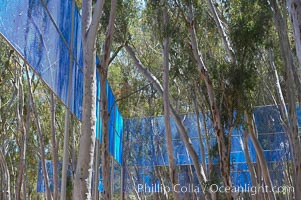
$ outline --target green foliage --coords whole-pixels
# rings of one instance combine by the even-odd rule
[[[234,124],[242,123],[241,122],[244,110],[249,109],[254,102],[255,91],[259,82],[258,67],[262,64],[261,49],[265,47],[268,35],[271,29],[271,12],[267,2],[254,0],[248,1],[222,1],[225,19],[229,22],[228,27],[230,39],[235,56],[235,62],[231,63],[223,61],[216,62],[216,68],[212,70],[214,79],[222,89],[218,97],[224,101],[223,107],[224,107],[222,115],[224,120],[224,123],[229,125],[233,119],[233,111],[237,113]]]
[[[232,42],[235,49],[235,53],[239,55],[237,59],[243,59],[246,54],[256,50],[260,44],[262,44],[268,31],[270,30],[271,22],[271,9],[266,1],[255,0],[245,1],[234,0],[229,3],[230,7],[229,12],[229,21],[230,37]]]
[[[129,26],[133,23],[133,19],[137,18],[138,4],[136,0],[117,0],[117,8],[116,13],[115,28],[114,39],[114,43],[121,44],[125,43],[129,38]],[[101,19],[101,34],[105,34],[109,21],[111,3],[110,1],[106,1],[104,5],[103,11],[103,15]]]

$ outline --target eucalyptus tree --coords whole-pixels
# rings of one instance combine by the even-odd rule
[[[290,20],[292,25],[294,36],[295,43],[296,47],[296,52],[299,63],[300,66],[301,64],[301,2],[297,0],[287,0],[287,6],[290,17]]]
[[[194,166],[196,170],[197,177],[199,181],[201,184],[205,184],[207,181],[207,179],[205,175],[204,170],[200,164],[199,163],[198,157],[193,147],[187,131],[186,130],[178,114],[174,108],[170,103],[169,105],[170,109],[172,116],[173,116],[182,138],[185,145],[193,162]],[[163,95],[163,88],[161,84],[157,78],[144,67],[140,61],[136,56],[135,52],[133,50],[130,46],[126,45],[125,47],[128,53],[131,57],[132,58],[135,65],[140,71],[153,85],[160,94],[161,95]],[[206,189],[204,185],[203,186],[203,190],[205,194],[205,199],[210,199],[208,192]]]
[[[1,191],[0,198],[6,200],[10,200],[12,195],[11,180],[11,174],[7,160],[8,146],[10,145],[8,140],[12,138],[9,133],[11,112],[8,112],[12,107],[17,95],[17,90],[9,91],[8,88],[14,88],[11,80],[15,79],[14,78],[13,73],[9,73],[11,69],[11,58],[13,55],[13,51],[5,47],[3,40],[0,37],[0,47],[1,51],[0,58],[0,63],[1,69],[0,67],[1,78],[0,82],[1,86],[1,93],[7,95],[1,95],[0,100],[0,108],[1,132],[0,139],[1,143],[0,150],[0,159],[1,163],[0,170],[1,179],[0,183]]]
[[[115,24],[117,4],[117,0],[111,0],[111,6],[108,25],[104,43],[103,46],[103,50],[101,58],[101,63],[98,69],[100,75],[101,91],[100,93],[101,97],[101,103],[102,137],[102,157],[101,155],[102,161],[102,173],[104,188],[104,199],[108,200],[112,199],[110,179],[110,169],[111,171],[110,162],[111,158],[109,152],[109,134],[108,130],[109,130],[108,124],[109,116],[108,109],[112,108],[108,108],[107,89],[106,85],[107,79],[108,68],[110,60],[110,55],[112,46],[114,29]]]
[[[191,2],[189,3],[177,1],[177,6],[182,12],[183,18],[186,22],[189,35],[189,40],[193,59],[200,74],[200,78],[204,83],[204,89],[209,103],[208,107],[210,111],[217,136],[220,158],[220,166],[225,186],[231,186],[230,171],[231,133],[233,129],[243,122],[245,110],[252,110],[253,97],[256,87],[257,74],[256,69],[257,58],[260,47],[264,46],[264,40],[269,29],[270,16],[267,4],[251,1],[226,1],[214,2],[210,0],[205,5],[204,2]],[[203,13],[209,13],[209,18],[206,23],[202,19]],[[207,45],[210,40],[204,38],[213,37],[215,37],[215,41],[211,42]],[[209,27],[213,21],[216,27],[215,30]],[[208,53],[208,45],[213,53]],[[227,198],[231,199],[231,194],[228,192]],[[267,178],[265,182],[270,183],[270,178]],[[270,198],[275,198],[271,193]],[[259,148],[257,152],[263,152]],[[265,172],[267,172],[267,166],[265,166]],[[212,50],[216,47],[217,51]],[[266,177],[270,177],[268,173]]]
[[[111,157],[109,153],[108,119],[109,119],[107,94],[106,89],[106,84],[108,71],[108,67],[113,58],[110,57],[114,34],[117,4],[117,0],[112,0],[109,5],[110,5],[109,12],[106,12],[104,5],[105,0],[97,0],[93,9],[92,6],[93,2],[91,0],[82,2],[82,7],[83,13],[82,18],[84,59],[84,89],[82,134],[80,146],[75,185],[75,192],[74,199],[90,199],[91,179],[91,170],[93,163],[93,159],[95,140],[95,106],[96,98],[95,94],[96,88],[96,71],[95,62],[97,42],[97,36],[99,33],[99,28],[102,21],[102,15],[103,13],[107,14],[107,27],[104,39],[103,45],[99,45],[102,49],[100,65],[97,68],[100,76],[101,88],[100,100],[101,104],[102,130],[102,167],[105,199],[111,199],[110,169],[110,163]],[[85,185],[84,190],[81,187]]]
[[[287,108],[285,104],[284,99],[281,88],[276,83],[278,97],[281,109],[281,116],[284,123],[284,126],[289,139],[290,148],[292,152],[293,160],[293,174],[292,178],[295,189],[295,198],[297,199],[301,197],[301,173],[299,169],[301,165],[301,161],[300,157],[301,151],[301,144],[299,135],[296,109],[297,95],[300,102],[300,79],[297,68],[294,61],[294,56],[292,52],[290,43],[289,38],[289,34],[287,21],[285,18],[286,10],[280,9],[279,4],[274,0],[270,0],[271,6],[273,12],[273,16],[275,27],[277,31],[279,39],[281,57],[282,57],[285,80],[285,93]],[[300,62],[300,30],[295,30],[298,26],[299,21],[298,20],[300,9],[300,2],[288,1],[289,7],[289,11],[291,18],[292,25],[294,32],[296,48],[297,52],[297,56]],[[272,58],[270,57],[271,66],[273,67],[273,71],[275,72],[276,82],[277,83],[277,71]],[[296,95],[296,91],[298,92]]]
[[[169,54],[170,49],[169,42],[170,42],[169,35],[169,20],[168,7],[167,1],[162,0],[164,1],[159,2],[162,4],[163,22],[162,30],[163,34],[163,89],[164,112],[165,131],[167,144],[168,157],[169,165],[169,174],[173,188],[178,184],[178,176],[175,163],[172,136],[170,121],[170,111],[169,104],[170,106],[169,95]],[[173,189],[173,195],[173,199],[177,200],[180,198],[178,192]]]
[[[244,131],[247,131],[255,148],[264,182],[270,189],[273,185],[266,159],[264,155],[263,150],[256,136],[255,129],[254,120],[252,116],[252,107],[258,103],[255,100],[255,93],[258,88],[259,80],[258,68],[261,68],[260,64],[262,64],[260,55],[262,50],[260,50],[268,47],[266,43],[268,35],[271,30],[271,13],[268,4],[265,2],[256,2],[243,1],[239,2],[233,2],[231,7],[231,1],[230,4],[230,18],[229,22],[230,36],[236,56],[236,63],[234,70],[238,73],[234,73],[234,76],[229,76],[234,87],[234,96],[233,97],[238,99],[235,104],[237,112],[243,117],[243,122],[249,127]],[[276,199],[274,192],[267,194],[270,199]],[[252,11],[256,10],[256,14]],[[240,16],[244,13],[243,17]]]
[[[168,1],[168,5],[170,17],[170,75],[174,84],[170,88],[170,108],[182,135],[187,148],[196,168],[198,179],[201,183],[207,182],[207,176],[199,166],[199,162],[190,146],[188,134],[177,119],[177,111],[193,110],[189,90],[196,81],[203,97],[195,99],[204,106],[205,112],[208,111],[210,118],[214,124],[216,133],[218,137],[220,160],[220,168],[225,186],[231,186],[230,171],[231,131],[243,124],[244,129],[251,137],[255,146],[260,161],[259,168],[264,178],[264,184],[272,186],[271,180],[263,151],[256,137],[256,129],[252,115],[252,107],[263,102],[271,102],[269,95],[264,93],[266,85],[264,81],[268,82],[268,86],[274,84],[269,80],[260,80],[267,77],[267,69],[263,67],[269,64],[263,54],[270,45],[271,17],[268,2],[250,1],[215,1],[210,0],[201,2],[173,1]],[[135,66],[158,92],[153,95],[157,101],[159,95],[164,95],[164,90],[160,83],[162,72],[161,48],[160,43],[163,39],[160,33],[162,23],[161,13],[155,13],[158,9],[158,1],[148,1],[136,26],[130,27],[131,41],[125,44],[125,49]],[[143,78],[134,70],[125,69],[130,65],[127,55],[122,54],[123,60],[119,62],[120,70],[124,77],[124,88],[130,89],[137,88],[137,83],[144,84]],[[144,110],[148,102],[143,100],[143,97],[153,94],[145,89],[143,94],[134,95],[128,102],[132,102],[129,107],[134,105],[135,112],[129,112],[131,116],[138,116],[148,112]],[[162,103],[159,99],[156,105],[157,113],[162,113]],[[258,182],[261,176],[254,169],[253,177]],[[268,199],[275,199],[275,195],[271,192]],[[188,109],[182,109],[181,103],[185,104]],[[131,72],[135,72],[134,77],[129,76]],[[137,108],[140,102],[144,103],[141,107]],[[174,102],[177,109],[173,109]],[[133,81],[137,77],[138,81]],[[232,195],[228,195],[229,200]],[[153,7],[149,7],[153,3]]]
[[[83,55],[84,62],[83,66],[84,72],[84,83],[83,106],[81,134],[75,178],[74,183],[74,190],[73,199],[91,199],[91,186],[93,162],[95,140],[96,112],[96,42],[97,32],[100,24],[100,20],[104,3],[104,0],[97,0],[96,4],[92,8],[92,0],[82,1],[82,33]]]

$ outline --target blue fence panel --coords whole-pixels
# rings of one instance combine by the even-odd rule
[[[59,1],[49,1],[33,0],[26,1],[20,0],[0,0],[0,32],[30,65],[36,73],[49,87],[59,98],[66,106],[68,103],[68,88],[71,87],[71,103],[69,107],[71,111],[81,120],[83,92],[83,54],[81,38],[81,18],[78,10],[73,0]],[[123,125],[117,123],[123,123],[121,115],[115,102],[115,98],[111,89],[107,83],[107,90],[109,106],[113,106],[110,115],[109,129],[110,139],[110,152],[118,162],[122,162],[122,133]],[[74,10],[74,25],[72,31],[72,14]],[[72,32],[73,34],[73,48],[71,53],[71,48]],[[71,86],[67,85],[70,78],[72,78]],[[72,72],[70,72],[70,60],[72,65]],[[116,120],[116,112],[118,112],[118,120]],[[118,126],[118,137],[117,132],[116,126]],[[101,119],[98,115],[97,120]],[[97,86],[99,87],[99,78]],[[72,73],[72,77],[68,76]],[[97,111],[99,111],[99,104],[98,107]]]
[[[39,161],[38,168],[38,173],[37,188],[37,192],[42,193],[44,193],[46,190],[43,173],[42,168],[42,163],[43,162]],[[48,176],[50,190],[52,193],[54,189],[53,174],[54,176],[53,169],[53,164],[51,160],[46,160],[46,165]],[[62,168],[62,164],[60,161],[58,164],[58,169],[60,175],[61,173]],[[58,187],[59,191],[61,191],[61,179],[59,176],[58,178],[59,183],[58,181],[59,186]],[[68,175],[71,176],[71,171],[69,167],[68,171]]]
[[[169,163],[161,158],[167,158],[167,149],[165,149],[165,156],[161,154],[156,153],[156,149],[159,140],[161,142],[159,146],[163,146],[162,142],[166,143],[165,138],[165,126],[163,116],[138,119],[126,119],[126,134],[131,133],[131,135],[127,138],[130,140],[144,141],[135,143],[135,148],[131,149],[131,142],[128,143],[129,147],[126,151],[130,151],[132,155],[136,155],[134,151],[138,149],[145,151],[142,157],[135,156],[135,160],[130,161],[130,166],[138,165],[143,166],[148,166],[148,164],[157,165],[166,165]],[[268,163],[280,163],[291,159],[291,155],[289,149],[288,137],[282,132],[284,131],[277,108],[272,106],[255,108],[254,114],[256,126],[258,131],[258,138],[264,150]],[[249,184],[251,185],[250,173],[246,162],[244,148],[243,146],[245,130],[243,130],[243,126],[239,126],[232,130],[230,159],[231,169],[231,175],[234,181],[234,185],[241,186]],[[173,118],[171,118],[174,155],[177,165],[192,165],[191,159],[182,140]],[[193,114],[181,115],[182,120],[191,140],[193,146],[201,162],[200,138],[197,129],[196,115]],[[214,132],[214,128],[209,119],[206,119],[206,125],[209,133],[211,149],[217,149],[217,141]],[[248,153],[253,163],[257,163],[256,152],[254,146],[248,135],[247,139],[248,147]],[[208,151],[208,147],[204,135],[203,135],[202,140],[205,148],[206,164],[208,164],[208,154],[213,153]],[[218,164],[219,157],[213,157],[213,164]],[[300,110],[297,106],[298,122],[301,118]],[[201,122],[201,127],[202,135],[204,133],[204,124]],[[282,168],[275,168],[269,167],[271,170],[278,171]],[[139,162],[140,157],[144,159],[143,162]],[[150,145],[145,145],[147,139]],[[145,157],[149,158],[147,162],[145,162]],[[199,120],[203,122],[202,115]]]

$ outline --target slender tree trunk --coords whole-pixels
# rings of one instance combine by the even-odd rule
[[[95,158],[94,167],[95,165],[94,170],[94,186],[93,193],[94,199],[98,200],[99,198],[98,183],[99,185],[99,150],[100,146],[99,141],[99,137],[98,138],[97,136],[95,147]],[[98,134],[97,132],[98,136],[99,136],[99,132]],[[101,120],[97,121],[100,122],[100,121]]]
[[[206,141],[207,150],[208,154],[208,165],[209,165],[207,170],[208,170],[207,172],[209,180],[211,177],[212,172],[213,174],[213,166],[214,168],[212,158],[209,153],[211,149],[211,145],[210,138],[206,122],[206,115],[204,110],[203,109],[201,110],[203,121],[202,119],[204,130]]]
[[[215,22],[220,35],[222,38],[226,50],[227,56],[228,54],[228,59],[230,63],[235,63],[234,50],[233,52],[232,46],[230,42],[229,37],[227,36],[225,28],[222,23],[219,17],[215,7],[212,1],[213,0],[208,0],[208,5],[211,13]]]
[[[1,149],[0,150],[0,161],[2,168],[2,175],[4,183],[4,185],[1,185],[5,187],[1,188],[2,192],[3,190],[3,197],[6,199],[4,200],[9,200],[11,199],[10,186],[10,175],[7,165],[7,161],[6,163],[5,157]]]
[[[94,6],[93,16],[92,13],[92,0],[87,0],[83,1],[82,8],[82,39],[83,47],[84,67],[83,65],[84,73],[84,82],[83,105],[81,133],[78,156],[76,172],[74,183],[74,190],[73,199],[76,200],[91,200],[91,184],[93,163],[95,139],[96,111],[96,37],[99,26],[101,16],[104,3],[104,0],[98,0]]]
[[[248,143],[248,135],[246,131],[243,135],[243,141],[241,145],[244,152],[245,157],[248,168],[250,173],[252,184],[252,186],[258,186],[257,178],[256,174],[257,175],[254,167],[250,157]],[[257,192],[255,195],[252,195],[252,199],[255,200],[259,199]]]
[[[103,52],[102,57],[101,64],[98,68],[100,79],[101,89],[100,93],[101,97],[101,106],[102,128],[102,149],[101,153],[102,169],[102,174],[104,190],[104,200],[110,200],[112,199],[110,179],[111,161],[111,157],[109,153],[109,127],[108,125],[109,115],[108,111],[112,109],[108,107],[107,89],[106,84],[107,79],[108,67],[110,60],[110,56],[113,39],[114,27],[115,20],[116,16],[117,0],[111,0],[110,16],[105,39],[103,47]]]
[[[214,167],[212,159],[212,157],[209,152],[211,151],[211,141],[208,130],[206,122],[206,116],[205,112],[202,107],[201,110],[203,121],[202,119],[203,124],[205,137],[206,139],[206,143],[208,155],[208,161],[207,174],[209,181],[212,177],[212,175],[214,171]],[[216,200],[217,196],[217,194],[215,193],[211,193],[211,198],[212,200]]]
[[[86,54],[84,61],[84,85],[83,106],[81,135],[80,142],[76,171],[74,187],[74,194],[73,198],[77,200],[91,199],[91,186],[92,172],[94,152],[95,135],[96,115],[95,117],[96,109],[96,104],[95,106],[96,98],[96,77],[95,54],[95,50],[87,49],[84,44],[84,54]]]
[[[154,139],[155,135],[158,135],[158,127],[155,121],[156,120],[152,120],[147,124],[151,127],[152,133],[151,140],[154,154],[149,156],[153,156],[158,157],[162,155],[160,154],[159,156],[158,153],[162,151],[159,151],[159,152],[155,149],[157,149],[157,144],[155,140]],[[158,167],[156,162],[152,159],[152,165],[155,166],[154,169],[154,177],[157,177],[164,186],[164,181],[160,172],[160,168]],[[155,108],[154,110],[155,104],[151,97],[148,99],[149,105],[150,115],[153,116],[155,115]],[[154,197],[155,200],[157,200],[161,199],[161,195],[159,192],[155,192]],[[144,199],[146,199],[146,192],[144,189],[142,192],[144,196]],[[168,197],[165,197],[166,194],[164,190],[163,193],[163,194],[166,199]]]
[[[164,35],[163,44],[163,91],[164,113],[165,131],[166,137],[168,154],[169,170],[169,174],[172,186],[172,188],[179,183],[177,170],[174,158],[173,144],[172,139],[172,135],[170,121],[170,111],[169,104],[170,106],[169,95],[169,52],[170,48],[169,43],[169,19],[167,7],[167,1],[163,0],[160,2],[164,5],[163,10],[163,30],[162,30]],[[173,195],[173,199],[175,200],[179,200],[180,198],[179,193],[172,189]]]
[[[226,146],[226,142],[224,137],[223,128],[221,124],[221,122],[219,110],[216,101],[213,88],[212,81],[209,75],[209,73],[203,61],[201,54],[199,53],[198,46],[196,38],[196,34],[195,29],[193,18],[194,17],[190,16],[190,24],[189,31],[191,43],[192,52],[197,66],[200,73],[200,78],[204,81],[206,86],[210,104],[210,108],[213,115],[213,121],[217,138],[218,147],[220,159],[220,169],[222,174],[225,187],[230,187],[232,186],[230,178],[230,169],[228,157],[228,154]],[[227,199],[231,199],[231,192],[230,192],[225,195],[227,195]]]
[[[272,50],[270,50],[269,53],[269,57],[270,65],[274,73],[275,79],[275,85],[279,103],[280,111],[281,118],[284,123],[284,127],[288,135],[292,135],[293,130],[292,129],[290,122],[290,120],[286,105],[282,91],[281,87],[277,70],[274,62]],[[293,184],[296,189],[297,186],[296,173],[293,169]],[[289,138],[291,149],[293,141],[290,141],[293,139],[289,136],[288,136]],[[298,195],[298,191],[296,191],[295,195]],[[294,165],[294,160],[293,163]]]
[[[194,180],[193,176],[192,165],[187,165],[187,173],[189,180],[190,181],[188,182],[191,186],[193,184]],[[185,193],[184,196],[185,199],[194,199],[194,194],[192,193]]]
[[[266,185],[271,192],[267,192],[267,193],[269,200],[276,200],[276,197],[274,192],[272,192],[273,185],[271,180],[268,168],[268,165],[264,155],[263,150],[256,136],[255,131],[254,122],[253,117],[252,119],[246,111],[245,116],[246,120],[250,137],[254,146],[261,168],[263,178]]]
[[[29,97],[31,100],[32,107],[36,124],[38,130],[39,141],[41,158],[41,162],[44,179],[46,190],[46,198],[47,200],[51,200],[52,198],[50,189],[49,184],[49,180],[46,165],[45,159],[46,161],[44,149],[45,151],[44,144],[44,138],[40,122],[37,110],[35,104],[32,91],[31,81],[28,70],[28,66],[26,66],[26,73],[29,90]]]
[[[295,85],[296,81],[294,75],[294,70],[295,66],[294,65],[290,46],[288,38],[288,32],[286,24],[281,14],[278,6],[276,0],[271,0],[271,6],[273,10],[274,16],[274,22],[278,33],[280,44],[281,55],[283,60],[284,66],[285,76],[286,92],[286,96],[288,107],[287,115],[285,113],[284,107],[282,108],[282,112],[285,116],[283,116],[286,121],[286,125],[287,127],[286,131],[288,135],[290,145],[290,149],[292,154],[293,160],[293,181],[295,189],[295,198],[300,200],[301,196],[301,157],[300,159],[301,151],[301,144],[299,136],[298,129],[296,109],[296,104]]]
[[[105,200],[110,200],[112,195],[111,193],[110,174],[111,168],[110,166],[111,162],[111,157],[109,153],[109,140],[108,123],[109,117],[108,112],[107,95],[106,90],[107,92],[106,82],[106,78],[104,78],[108,75],[101,74],[101,106],[102,134],[101,154],[102,170],[102,177],[104,190],[103,194]],[[102,72],[105,73],[107,72]]]
[[[19,99],[20,97],[20,106],[19,104],[20,111],[20,115],[21,125],[20,129],[22,140],[21,139],[20,156],[20,160],[17,179],[16,199],[26,199],[26,193],[24,189],[26,186],[26,175],[25,177],[26,171],[26,159],[27,139],[27,134],[30,128],[30,116],[31,110],[30,112],[31,106],[30,97],[27,98],[26,113],[24,113],[25,108],[24,101],[24,92],[23,87],[22,80],[20,80],[19,92],[20,94]],[[23,195],[22,197],[22,193],[23,191]]]
[[[53,173],[53,196],[54,200],[58,200],[58,187],[59,189],[58,180],[59,175],[58,172],[58,147],[55,134],[56,134],[55,127],[55,102],[54,95],[55,94],[51,93],[51,135],[52,151],[52,155]]]
[[[160,180],[161,185],[163,189],[163,190],[159,195],[161,198],[162,194],[163,191],[163,196],[164,198],[162,199],[169,199],[169,198],[168,194],[166,190],[165,179],[164,174],[161,172],[163,171],[161,166],[155,166],[156,173],[156,177]],[[146,200],[146,195],[145,198]]]
[[[201,148],[201,155],[202,163],[201,163],[203,167],[207,174],[207,178],[208,176],[208,169],[206,164],[205,149],[203,142],[203,138],[202,136],[201,129],[200,116],[196,100],[196,98],[193,99],[194,103],[195,111],[196,114],[197,126],[198,133],[200,146]]]
[[[71,102],[73,75],[73,52],[74,30],[75,8],[75,3],[73,0],[72,2],[71,26],[71,33],[69,59],[69,67],[68,82],[67,103],[67,107],[65,110],[64,134],[63,156],[62,170],[61,187],[60,199],[63,200],[66,198],[67,180],[67,175],[69,160],[69,150],[68,152],[69,146],[70,125],[71,117],[71,111],[67,108],[71,108]],[[54,158],[58,154],[54,152],[56,151],[57,153],[55,138],[55,129],[54,124],[51,124],[52,136],[53,154],[53,161],[57,161],[57,158]],[[59,185],[55,185],[54,191],[54,195],[58,198],[58,192],[56,187]],[[52,115],[54,115],[54,102],[52,102],[52,111],[53,109]],[[57,162],[56,164],[53,162],[53,169],[57,169]],[[55,184],[57,184],[57,177],[55,177],[54,182],[55,180]],[[51,101],[53,101],[53,95],[52,97]],[[55,116],[51,116],[54,117],[53,120]]]
[[[26,150],[27,130],[25,126],[25,121],[29,120],[29,115],[24,115],[24,96],[22,78],[21,72],[21,68],[18,73],[17,71],[18,77],[16,82],[18,85],[18,93],[19,99],[17,109],[18,126],[18,130],[21,134],[20,155],[19,167],[18,171],[17,180],[16,199],[18,200],[22,199],[21,195],[22,191],[22,184],[24,184],[24,172],[25,168]],[[25,195],[27,194],[22,194]]]
[[[203,191],[205,194],[205,199],[210,199],[208,192],[202,183],[206,183],[207,181],[204,170],[200,164],[198,158],[197,154],[194,149],[192,145],[191,141],[187,132],[178,114],[174,109],[172,105],[170,103],[169,107],[177,126],[180,133],[182,137],[182,139],[193,162],[197,176],[199,182],[202,186]],[[134,63],[137,68],[145,77],[147,79],[152,83],[154,87],[160,94],[161,95],[163,95],[163,89],[158,79],[145,68],[143,66],[136,56],[133,50],[130,46],[127,45],[125,46],[126,50],[134,62]]]
[[[287,5],[290,16],[290,18],[294,34],[294,39],[296,46],[296,52],[300,67],[301,65],[301,1],[299,0],[287,0]]]
[[[139,191],[137,191],[134,178],[133,177],[128,167],[126,166],[125,165],[126,169],[127,173],[128,173],[131,184],[132,189],[137,200],[141,200],[140,196],[139,195]]]

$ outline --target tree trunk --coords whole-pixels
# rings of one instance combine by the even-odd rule
[[[301,145],[299,136],[298,131],[297,117],[296,110],[296,97],[295,92],[296,84],[295,86],[296,81],[294,75],[294,70],[295,66],[294,65],[290,46],[288,36],[288,32],[286,24],[281,14],[278,6],[276,0],[271,0],[271,5],[273,10],[274,16],[274,22],[278,33],[280,44],[281,55],[283,60],[284,66],[285,76],[286,92],[286,96],[288,107],[287,115],[283,116],[286,123],[287,128],[286,130],[288,137],[290,145],[290,149],[292,154],[293,160],[293,181],[295,189],[295,198],[300,200],[301,196],[301,157],[300,159],[301,151]],[[281,113],[285,114],[285,109],[284,111],[282,107],[283,112]]]
[[[62,170],[61,187],[60,199],[63,200],[66,198],[67,180],[67,175],[69,160],[69,143],[71,112],[69,108],[71,108],[71,97],[72,93],[73,69],[73,49],[74,33],[74,29],[75,7],[75,3],[73,0],[72,2],[71,26],[70,52],[69,50],[69,65],[68,84],[67,103],[67,107],[65,110],[64,134],[63,156]],[[54,152],[56,151],[57,153],[55,138],[55,131],[54,124],[52,124],[52,138],[53,150],[54,154],[53,155],[53,161],[57,161],[57,156],[56,158],[54,157],[58,154]],[[54,188],[54,194],[58,199],[58,193],[57,188]],[[57,165],[53,162],[53,169],[57,169]],[[54,180],[57,185],[57,178],[56,176]],[[53,107],[53,111],[52,115],[54,115],[54,109]]]
[[[100,147],[99,140],[99,132],[101,131],[98,131],[98,137],[95,138],[97,138],[95,142],[96,142],[95,147],[95,154],[94,171],[94,186],[93,193],[94,199],[98,200],[99,198],[98,183],[99,185],[99,151]],[[100,121],[101,120],[97,121],[100,122]]]
[[[160,2],[164,5],[163,10],[163,29],[162,31],[164,35],[163,44],[163,91],[164,113],[165,130],[166,138],[168,155],[169,169],[169,174],[172,186],[172,188],[179,183],[178,179],[178,175],[176,165],[174,158],[173,144],[172,139],[172,135],[170,121],[170,111],[169,104],[170,106],[169,95],[169,52],[170,48],[169,43],[169,34],[168,30],[169,24],[169,19],[167,7],[167,1],[163,0]],[[179,200],[180,198],[179,193],[172,189],[173,197],[174,200]]]
[[[115,20],[116,16],[117,0],[111,0],[110,16],[106,34],[106,37],[104,42],[103,49],[101,64],[98,68],[100,78],[101,92],[100,90],[101,100],[101,106],[102,128],[102,143],[101,147],[102,149],[101,153],[102,169],[102,174],[104,190],[104,200],[110,200],[112,199],[110,179],[111,163],[111,157],[109,153],[109,127],[108,125],[109,115],[108,111],[112,109],[108,107],[107,89],[106,84],[107,79],[108,67],[110,60],[110,56],[113,39],[114,27]]]
[[[284,128],[285,128],[287,134],[290,135],[292,135],[293,130],[292,129],[289,116],[285,102],[280,83],[278,73],[274,62],[273,55],[272,51],[270,49],[269,53],[269,57],[270,65],[274,73],[275,78],[275,85],[278,98],[278,102],[280,109],[280,115],[282,120],[284,124]],[[296,180],[296,173],[293,169],[293,184],[296,189],[297,185],[298,180]],[[289,138],[291,149],[292,147],[292,138],[289,135]],[[295,194],[297,196],[299,192],[297,190]],[[293,163],[294,165],[294,160]]]
[[[221,124],[221,122],[219,110],[216,101],[213,87],[211,77],[210,79],[209,73],[203,61],[201,54],[199,53],[195,30],[194,22],[192,16],[191,17],[189,31],[191,43],[192,52],[197,66],[200,73],[200,78],[204,81],[206,86],[210,104],[210,108],[213,115],[212,117],[217,138],[218,147],[220,159],[220,167],[221,173],[223,177],[223,180],[225,187],[230,187],[232,186],[230,178],[230,169],[228,157],[228,154],[226,146],[226,142],[224,138],[223,128]],[[227,195],[227,199],[231,199],[231,192],[230,192],[225,195]]]
[[[203,191],[205,195],[205,199],[210,199],[208,192],[202,183],[206,183],[207,181],[204,170],[200,164],[198,158],[197,154],[194,149],[192,145],[191,141],[187,132],[178,114],[174,109],[172,105],[171,104],[169,105],[171,113],[173,116],[179,131],[182,137],[182,139],[193,162],[197,176],[199,182],[202,186]],[[160,94],[161,95],[163,95],[163,89],[158,79],[145,68],[143,66],[136,56],[133,50],[130,46],[127,45],[125,46],[126,50],[134,62],[134,63],[137,68],[145,77],[147,79],[152,83],[154,87]]]
[[[211,142],[207,126],[206,121],[206,116],[205,112],[202,107],[201,110],[203,121],[202,119],[203,124],[205,137],[206,139],[206,143],[208,155],[208,160],[207,175],[209,180],[211,179],[214,171],[214,167],[212,159],[212,157],[209,152],[211,151]],[[216,200],[217,196],[217,194],[215,193],[211,193],[211,198],[212,200]]]
[[[249,134],[255,149],[261,168],[262,175],[265,183],[268,188],[268,189],[272,191],[273,185],[270,176],[267,162],[265,158],[263,150],[256,136],[255,131],[254,122],[253,117],[252,119],[246,111],[245,115],[246,121],[248,128]],[[269,200],[276,200],[276,197],[274,192],[267,192],[268,194]]]
[[[77,164],[76,171],[74,187],[74,199],[82,200],[87,199],[91,199],[91,183],[93,162],[94,152],[95,135],[95,131],[96,119],[95,120],[96,106],[95,104],[96,100],[96,78],[95,55],[95,50],[91,51],[91,49],[88,50],[84,44],[84,54],[86,54],[84,61],[84,85],[83,106],[82,121],[81,134]]]
[[[52,157],[53,175],[53,196],[54,200],[58,200],[58,187],[59,189],[58,180],[59,176],[58,171],[58,148],[55,133],[56,135],[55,126],[55,102],[54,95],[55,94],[51,93],[51,134],[52,152]],[[67,113],[67,108],[66,111]]]
[[[234,52],[228,36],[227,37],[226,31],[219,17],[215,7],[213,4],[212,0],[208,0],[208,5],[211,13],[215,22],[219,33],[222,38],[226,50],[227,56],[228,54],[228,59],[230,63],[235,63],[235,61]]]
[[[18,74],[18,79],[17,77],[16,82],[18,85],[18,92],[19,100],[17,106],[17,112],[18,126],[18,130],[21,134],[20,150],[20,158],[18,172],[17,178],[16,197],[17,200],[23,199],[21,195],[22,191],[22,184],[24,184],[24,176],[26,153],[27,130],[25,126],[25,121],[30,121],[29,117],[30,117],[28,114],[24,115],[24,95],[22,79],[23,78],[19,78],[22,77],[21,73],[22,69],[20,69]],[[22,194],[25,195],[27,194]]]
[[[84,70],[84,85],[82,119],[81,133],[78,156],[76,172],[74,183],[74,190],[73,199],[78,200],[91,199],[91,186],[92,172],[94,152],[95,138],[96,112],[96,37],[99,26],[102,11],[104,3],[104,0],[98,0],[94,6],[94,11],[92,16],[92,0],[83,1],[82,8],[82,36],[84,64],[83,68]]]
[[[46,190],[46,198],[47,200],[51,200],[52,198],[50,189],[48,175],[46,165],[45,159],[46,161],[44,149],[45,151],[44,144],[44,138],[40,122],[37,110],[35,104],[32,91],[31,80],[29,74],[28,66],[26,66],[26,73],[29,90],[29,96],[32,104],[32,108],[34,113],[34,116],[37,128],[39,139],[40,150],[41,158],[41,162],[43,174]]]
[[[136,187],[137,189],[134,178],[131,173],[128,167],[126,165],[125,167],[127,172],[130,180],[132,189],[137,200],[141,200],[140,196],[139,195],[139,191],[137,191]]]
[[[301,65],[301,1],[299,0],[287,0],[287,5],[290,16],[290,18],[294,34],[294,39],[296,46],[296,52],[300,67]]]
[[[202,119],[204,130],[206,140],[206,144],[208,153],[208,167],[207,172],[209,180],[211,177],[212,172],[213,174],[213,166],[214,168],[212,158],[209,153],[211,149],[211,145],[210,138],[206,122],[206,116],[205,111],[201,108],[203,110],[201,110],[203,121]]]
[[[248,132],[245,132],[243,135],[243,141],[241,145],[244,152],[245,157],[248,168],[250,173],[252,184],[252,186],[258,186],[257,178],[256,174],[257,175],[254,167],[250,157],[248,143]],[[257,193],[254,195],[252,195],[252,199],[254,200],[258,200],[259,198]]]
[[[1,191],[3,191],[3,196],[5,200],[9,200],[11,199],[10,186],[10,175],[5,158],[5,157],[1,149],[0,147],[0,161],[2,168],[2,174],[4,185],[1,185],[5,187],[1,188]]]
[[[193,100],[195,109],[197,124],[197,128],[198,132],[199,140],[201,151],[201,155],[202,163],[201,163],[203,167],[206,172],[207,178],[208,176],[208,171],[209,171],[206,164],[205,149],[203,142],[202,136],[201,129],[200,117],[198,108],[197,104],[196,99],[197,98],[193,97],[194,98]]]

